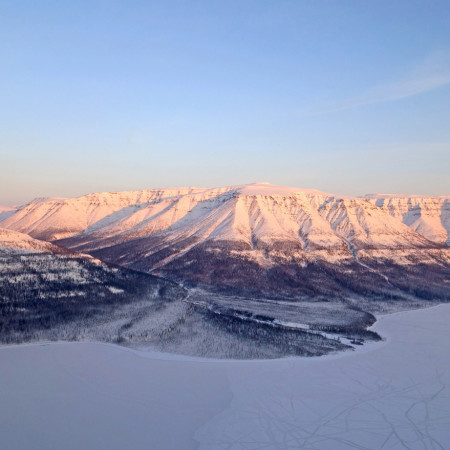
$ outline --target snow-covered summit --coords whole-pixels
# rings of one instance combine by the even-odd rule
[[[284,186],[276,185],[266,182],[258,182],[256,183],[236,186],[235,189],[236,192],[242,195],[254,196],[258,195],[263,196],[289,196],[294,194],[298,194],[319,195],[331,196],[331,194],[312,189],[308,189],[293,187],[288,187]]]

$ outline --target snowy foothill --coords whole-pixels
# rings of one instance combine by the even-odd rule
[[[130,350],[113,345],[90,343],[61,343],[0,347],[0,431],[3,449],[75,449],[84,448],[107,449],[261,449],[401,449],[446,449],[450,440],[450,328],[450,304],[430,308],[381,316],[373,329],[386,338],[384,342],[367,345],[355,351],[314,358],[293,358],[259,361],[212,360]]]

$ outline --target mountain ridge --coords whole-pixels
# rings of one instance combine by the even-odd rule
[[[338,196],[315,190],[272,185],[265,183],[211,188],[178,188],[91,194],[73,199],[29,203],[1,222],[0,226],[27,233],[36,238],[54,242],[72,250],[90,254],[99,259],[143,272],[156,274],[175,281],[216,290],[252,292],[256,295],[294,297],[339,296],[349,298],[353,295],[381,296],[390,295],[407,297],[416,293],[426,296],[448,296],[447,285],[450,263],[450,248],[445,244],[446,210],[436,207],[445,203],[446,199],[403,200]]]
[[[352,290],[361,288],[359,278],[369,277],[371,286],[379,282],[378,291],[391,290],[393,278],[403,285],[400,274],[424,266],[423,283],[427,284],[427,271],[440,274],[438,279],[445,279],[450,260],[450,251],[446,243],[447,210],[437,206],[447,204],[447,199],[401,200],[394,198],[375,197],[363,198],[338,196],[315,190],[271,185],[266,182],[218,188],[178,188],[91,194],[73,199],[30,202],[0,223],[2,227],[28,233],[36,238],[53,242],[72,250],[90,254],[105,261],[149,273],[155,273],[174,280],[205,284],[209,286],[224,285],[228,288],[238,284],[244,289],[264,284],[260,291],[277,295],[277,283],[287,295],[309,295],[308,292],[337,292],[350,283]],[[319,287],[320,270],[328,273],[325,285]],[[416,284],[421,276],[417,273],[409,276]],[[274,275],[281,270],[282,275]]]
[[[164,199],[167,204],[172,199],[179,199],[186,196],[202,196],[202,201],[227,193],[238,196],[256,196],[283,197],[297,195],[315,196],[330,199],[359,202],[363,199],[377,205],[387,196],[379,197],[384,194],[372,194],[362,197],[339,196],[311,189],[293,188],[273,185],[266,183],[254,183],[249,185],[240,185],[221,188],[175,188],[117,192],[111,193],[106,192],[90,194],[72,199],[52,198],[48,199],[42,198],[32,201],[21,207],[9,217],[0,221],[1,226],[23,232],[37,238],[45,240],[56,240],[66,238],[85,231],[90,228],[98,228],[102,225],[101,221],[115,213],[119,215],[120,210],[125,215],[135,213],[151,204],[160,203]],[[433,233],[423,233],[426,238],[433,240]],[[450,197],[440,196],[444,201],[450,199]],[[115,221],[115,217],[111,217],[111,222]],[[134,218],[138,220],[138,213]],[[445,225],[450,229],[450,224]],[[143,221],[149,218],[143,217]],[[129,207],[128,211],[123,209]],[[193,205],[184,205],[188,207]]]

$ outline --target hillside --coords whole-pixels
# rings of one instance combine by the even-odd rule
[[[45,339],[80,339],[83,334],[82,330],[91,327],[97,328],[100,323],[110,322],[128,308],[128,320],[133,320],[134,316],[144,308],[164,308],[165,304],[184,298],[184,290],[172,283],[153,276],[107,265],[87,255],[79,254],[52,244],[34,239],[24,234],[0,229],[0,330],[1,342],[19,342]],[[118,338],[118,332],[113,336],[107,336],[110,341]],[[74,326],[79,330],[74,332]]]

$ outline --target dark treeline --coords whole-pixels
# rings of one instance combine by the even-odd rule
[[[311,356],[315,356],[327,353],[333,351],[342,350],[349,347],[335,339],[328,339],[317,333],[274,326],[268,323],[262,323],[228,314],[220,314],[210,311],[205,313],[207,319],[218,327],[227,331],[231,334],[247,340],[249,339],[254,341],[256,346],[275,345],[283,355]]]

